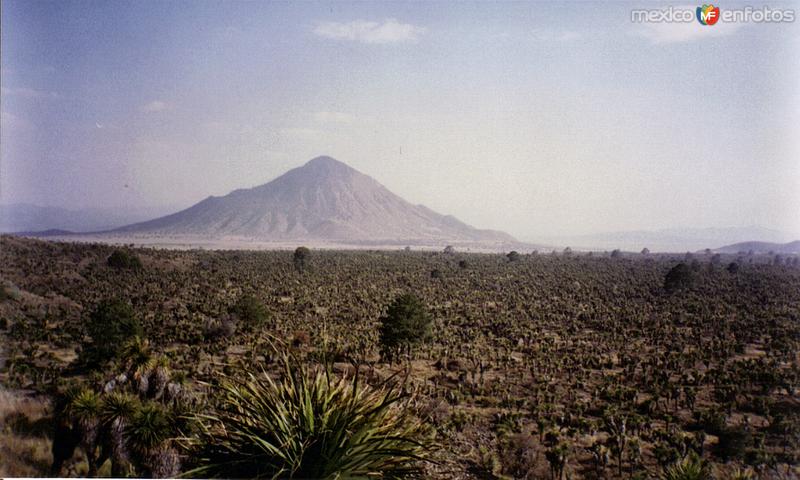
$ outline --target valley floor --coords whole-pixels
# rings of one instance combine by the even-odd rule
[[[328,362],[336,376],[358,367],[372,385],[394,375],[412,397],[407,407],[428,426],[435,441],[423,476],[431,478],[658,478],[668,467],[696,452],[719,479],[732,478],[737,469],[768,478],[798,478],[800,455],[800,269],[772,256],[692,256],[522,255],[512,260],[505,255],[460,252],[312,250],[302,266],[293,261],[292,251],[216,251],[146,248],[44,241],[0,236],[0,334],[3,338],[0,371],[0,475],[48,475],[53,419],[52,393],[77,382],[99,390],[121,370],[117,359],[92,370],[81,361],[92,341],[87,323],[100,304],[113,298],[131,306],[153,351],[158,352],[175,382],[214,403],[212,384],[223,374],[237,378],[256,370],[279,371],[273,344],[281,343],[308,366]],[[412,348],[410,356],[390,365],[380,357],[380,319],[394,298],[411,292],[424,303],[433,321],[432,336]],[[268,314],[265,324],[252,329],[233,313],[243,298],[253,298]],[[663,288],[668,271],[686,261],[692,280],[673,292]],[[114,268],[107,259],[117,250],[141,260],[138,268]],[[79,453],[63,470],[67,476],[87,473],[85,454]],[[192,464],[191,451],[181,452],[184,465]],[[111,474],[107,462],[98,474]]]

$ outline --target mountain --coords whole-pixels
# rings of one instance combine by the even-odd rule
[[[0,233],[56,231],[60,230],[74,232],[87,232],[112,229],[151,218],[155,215],[164,213],[164,209],[110,209],[102,208],[72,210],[58,207],[49,207],[23,203],[0,205]]]
[[[783,244],[779,243],[763,242],[757,241],[743,242],[725,246],[714,250],[716,253],[729,253],[734,254],[743,252],[764,253],[772,252],[778,254],[800,254],[800,240],[795,241]]]
[[[645,247],[654,252],[677,252],[696,251],[723,245],[751,240],[755,238],[768,242],[783,243],[792,240],[792,236],[783,232],[756,226],[747,227],[675,228],[650,231],[626,231],[566,237],[555,237],[547,239],[548,243],[573,246],[573,248],[592,249],[639,251]]]
[[[313,159],[301,167],[293,169],[268,183],[253,188],[236,190],[222,197],[209,197],[189,208],[174,214],[120,228],[106,233],[119,234],[145,234],[157,236],[170,236],[181,235],[220,238],[244,238],[263,241],[316,241],[346,243],[362,243],[413,244],[433,242],[515,242],[514,238],[502,232],[476,229],[452,217],[439,214],[421,205],[413,205],[394,194],[372,178],[330,157],[322,156]]]

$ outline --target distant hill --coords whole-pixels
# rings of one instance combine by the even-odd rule
[[[637,252],[645,248],[655,252],[681,252],[702,250],[719,246],[748,241],[756,238],[766,242],[781,243],[793,240],[792,236],[784,232],[756,226],[746,227],[710,228],[676,228],[648,231],[625,231],[565,237],[557,237],[537,239],[549,243],[570,246],[581,249],[609,250],[618,249]]]
[[[48,237],[62,237],[74,235],[76,233],[71,231],[58,229],[47,229],[49,230],[32,231],[28,232],[24,231],[17,232],[13,232],[15,236],[32,237],[37,237],[41,238]]]
[[[729,253],[734,254],[742,252],[765,253],[772,252],[778,254],[800,254],[800,240],[783,244],[757,241],[743,242],[725,246],[714,250],[716,253]]]
[[[301,167],[293,169],[270,182],[253,188],[236,190],[222,197],[209,197],[185,210],[156,219],[119,228],[105,233],[122,235],[139,234],[158,236],[191,235],[217,238],[224,237],[248,238],[263,241],[321,241],[355,243],[425,243],[433,241],[468,242],[515,242],[514,238],[503,232],[476,229],[451,216],[439,214],[421,205],[413,205],[391,192],[372,178],[330,157],[322,156],[313,159]]]

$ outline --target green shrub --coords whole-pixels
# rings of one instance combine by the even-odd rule
[[[310,255],[310,250],[306,247],[302,246],[297,248],[294,252],[293,257],[293,263],[297,269],[305,269],[308,259]]]
[[[87,326],[87,332],[92,339],[91,343],[84,348],[84,360],[91,364],[97,364],[102,363],[114,357],[121,346],[133,337],[142,335],[142,328],[135,316],[132,307],[128,304],[118,299],[102,301],[91,314]]]
[[[412,345],[426,338],[429,334],[431,326],[431,319],[424,306],[420,300],[412,294],[403,294],[397,298],[389,305],[386,315],[380,318],[380,332],[381,354],[391,361],[396,355],[404,350],[408,353]]]
[[[236,316],[244,326],[252,328],[260,328],[264,326],[270,317],[269,312],[259,300],[249,294],[240,298],[234,306],[230,308],[230,313]]]
[[[124,250],[120,250],[116,250],[108,257],[107,262],[108,266],[118,269],[127,269],[136,270],[141,268],[142,266],[141,260],[135,255]]]
[[[693,273],[690,267],[685,264],[686,263],[681,262],[671,269],[669,271],[666,275],[664,281],[664,289],[668,292],[673,292],[687,288],[691,285],[693,278]]]
[[[265,373],[250,376],[246,381],[224,380],[220,388],[221,400],[215,412],[200,419],[201,429],[195,444],[197,467],[186,474],[192,476],[239,478],[364,478],[370,477],[397,478],[418,472],[417,461],[424,456],[429,445],[422,437],[423,427],[409,412],[398,389],[391,387],[374,389],[360,383],[358,377],[336,379],[319,370],[313,374],[285,356],[283,378],[278,382]]]

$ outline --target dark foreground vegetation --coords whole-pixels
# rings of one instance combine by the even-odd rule
[[[288,478],[417,477],[434,478],[662,478],[666,479],[797,478],[800,445],[800,271],[793,257],[624,254],[485,254],[404,252],[241,252],[171,251],[55,243],[2,236],[0,254],[0,475],[198,476]]]

